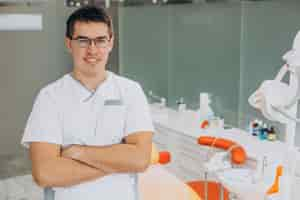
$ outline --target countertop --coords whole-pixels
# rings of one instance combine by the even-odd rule
[[[166,107],[162,107],[156,104],[151,104],[150,107],[153,120],[155,127],[159,126],[189,137],[195,138],[195,143],[197,142],[197,138],[204,135],[220,137],[233,140],[244,147],[248,155],[248,156],[256,158],[265,156],[267,157],[279,159],[285,159],[286,153],[288,150],[286,146],[283,142],[279,141],[262,141],[252,135],[244,130],[237,128],[232,128],[226,129],[222,128],[208,129],[200,129],[200,122],[196,121],[198,119],[196,111],[188,110],[183,112],[179,112],[175,110]],[[300,177],[300,151],[297,155],[298,166],[297,173]]]

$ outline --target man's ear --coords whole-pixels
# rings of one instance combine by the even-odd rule
[[[71,39],[70,39],[67,37],[65,37],[65,45],[69,53],[70,52],[71,54],[72,50],[71,43]]]
[[[110,40],[108,48],[109,48],[109,52],[111,52],[113,48],[114,44],[114,36],[112,35]]]

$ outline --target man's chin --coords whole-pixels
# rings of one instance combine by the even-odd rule
[[[84,63],[85,65],[85,67],[81,68],[89,74],[96,74],[100,72],[102,72],[103,68],[105,71],[105,66],[103,66],[101,62],[97,62],[93,63]]]

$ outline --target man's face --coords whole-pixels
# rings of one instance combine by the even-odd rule
[[[110,36],[108,27],[105,23],[97,22],[88,22],[90,23],[82,22],[76,22],[74,26],[74,31],[72,39],[66,38],[66,45],[73,58],[74,66],[75,70],[77,70],[86,75],[92,76],[105,71],[105,67],[107,63],[109,56],[113,46],[113,38],[114,37]]]

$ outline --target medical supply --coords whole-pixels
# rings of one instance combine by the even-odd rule
[[[259,139],[262,140],[266,140],[267,139],[268,129],[266,124],[264,122],[263,127],[262,125],[259,129]]]
[[[224,128],[225,124],[224,117],[222,116],[220,116],[219,121],[219,126],[220,128]]]
[[[263,126],[264,130],[264,139],[267,140],[268,138],[269,129],[267,124],[264,124],[264,128]]]
[[[176,102],[178,106],[178,112],[184,112],[186,109],[186,104],[184,103],[184,99],[182,96],[179,100],[179,101]]]
[[[159,102],[157,104],[160,109],[165,108],[166,106],[167,101],[166,98],[156,95],[158,94],[153,94],[155,93],[151,90],[148,92],[148,96],[150,97],[150,102],[152,102],[153,104],[154,101]]]
[[[199,115],[200,119],[204,120],[206,119],[208,120],[214,117],[214,113],[211,107],[210,106],[211,100],[208,93],[200,93],[199,103],[200,107],[199,108]]]
[[[253,136],[257,136],[259,133],[259,124],[257,120],[254,120],[253,124],[252,125],[252,134]]]
[[[267,139],[270,141],[274,141],[278,138],[277,137],[275,130],[273,126],[272,125],[268,131]]]
[[[219,117],[214,117],[210,119],[209,122],[209,128],[224,128],[224,119]]]
[[[201,129],[206,128],[208,128],[210,124],[210,120],[211,121],[216,118],[215,117],[214,113],[211,107],[210,106],[211,101],[208,93],[200,93],[199,100],[199,104],[200,106],[198,112],[197,110],[198,119],[200,123],[200,127]]]
[[[246,129],[248,133],[252,134],[253,132],[253,121],[250,121],[248,127]]]

